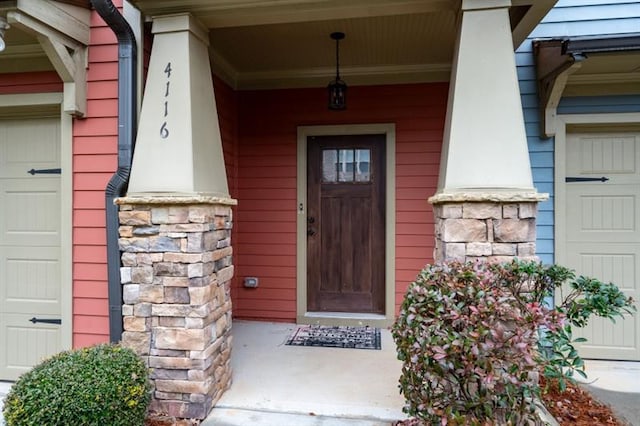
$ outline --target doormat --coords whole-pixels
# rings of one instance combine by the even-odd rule
[[[300,346],[308,346],[361,349],[370,349],[381,350],[381,344],[380,329],[371,327],[331,326],[307,325],[298,326],[285,345]]]

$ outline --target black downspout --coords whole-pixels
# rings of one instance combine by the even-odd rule
[[[119,227],[118,208],[114,203],[115,199],[126,194],[130,173],[135,141],[137,125],[137,107],[136,103],[137,87],[136,75],[137,65],[137,50],[135,36],[130,26],[122,15],[110,0],[91,0],[93,7],[116,35],[118,43],[118,167],[116,172],[109,181],[105,191],[108,279],[109,321],[110,342],[120,342],[123,331],[122,304],[122,291],[120,275],[121,262],[118,241],[119,236],[118,231]]]

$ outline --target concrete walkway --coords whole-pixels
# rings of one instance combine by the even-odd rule
[[[252,424],[268,426],[292,425],[345,426],[387,425],[406,416],[402,413],[403,399],[398,392],[401,364],[396,358],[395,346],[388,330],[382,330],[382,351],[356,350],[285,346],[284,342],[295,328],[295,324],[286,324],[239,321],[233,323],[234,346],[232,360],[234,382],[231,389],[226,392],[203,425],[208,426],[230,426]],[[586,360],[586,370],[589,380],[585,386],[598,400],[611,406],[616,415],[633,426],[640,426],[640,362],[599,361]]]
[[[404,418],[402,411],[404,400],[399,394],[398,381],[402,365],[396,358],[395,346],[389,330],[381,330],[382,350],[369,350],[287,346],[283,344],[295,328],[294,324],[251,322],[234,320],[232,329],[233,337],[232,365],[233,369],[233,386],[225,394],[210,415],[201,425],[208,426],[254,425],[269,426],[305,425],[324,426],[374,426],[389,425],[392,421]],[[0,400],[4,398],[11,384],[0,382]]]
[[[610,406],[614,412],[621,420],[626,420],[631,426],[640,426],[640,362],[608,361],[586,360],[585,365],[588,378],[583,380],[580,376],[576,377],[597,400]]]
[[[403,400],[398,391],[398,380],[402,366],[396,358],[395,348],[389,330],[382,330],[382,350],[364,350],[285,346],[284,342],[295,328],[295,324],[252,322],[235,320],[233,324],[233,348],[232,361],[234,382],[202,425],[207,426],[230,426],[251,424],[265,426],[380,426],[405,417],[402,412]],[[585,387],[599,400],[610,405],[616,414],[634,426],[640,426],[640,362],[593,361],[587,359],[586,368],[589,379]],[[12,383],[0,381],[0,410]],[[4,424],[0,415],[0,426]]]
[[[203,425],[207,426],[259,424],[264,425],[345,425],[350,426],[389,425],[392,421],[404,418],[402,411],[404,401],[399,393],[398,382],[402,365],[396,358],[395,346],[389,330],[382,330],[382,350],[372,350],[285,346],[284,342],[295,329],[295,324],[252,322],[234,320],[232,329],[233,337],[232,365],[233,369],[233,385],[224,395]]]

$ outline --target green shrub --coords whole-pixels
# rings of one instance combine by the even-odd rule
[[[539,356],[537,360],[541,371],[546,378],[558,380],[560,389],[564,390],[567,380],[572,381],[575,372],[586,378],[583,361],[573,344],[586,341],[584,338],[573,338],[573,327],[584,327],[594,315],[614,321],[617,316],[622,318],[625,313],[630,314],[636,311],[633,300],[625,295],[617,286],[611,283],[604,283],[594,278],[575,275],[574,271],[559,265],[544,266],[540,263],[515,261],[492,267],[496,274],[497,284],[512,288],[515,294],[520,294],[519,298],[528,297],[542,305],[545,298],[555,293],[555,306],[551,312],[555,317],[556,326],[551,328],[541,328],[538,343]]]
[[[487,263],[453,263],[429,265],[419,274],[415,282],[409,287],[393,330],[399,358],[403,363],[400,387],[407,403],[404,409],[406,413],[430,424],[483,424],[495,421],[499,424],[519,424],[535,418],[532,396],[538,388],[533,373],[537,368],[535,348],[538,328],[546,323],[544,307],[536,303],[523,302],[506,287],[497,286],[495,273]]]
[[[150,384],[148,380],[148,371],[141,359],[131,350],[115,345],[103,344],[81,349],[62,352],[44,361],[20,377],[11,389],[5,400],[3,412],[7,426],[88,425],[131,426],[143,424],[150,398]]]
[[[557,265],[545,266],[539,263],[515,261],[506,264],[468,263],[454,262],[427,266],[409,287],[393,329],[399,359],[403,362],[400,389],[406,400],[405,413],[431,424],[523,424],[535,422],[534,399],[540,392],[534,373],[541,372],[547,377],[559,379],[562,388],[575,371],[584,375],[584,364],[572,344],[583,339],[572,340],[572,326],[584,326],[592,315],[611,318],[635,311],[633,300],[627,297],[613,284],[605,284],[592,278],[576,277],[573,271]],[[544,300],[556,290],[564,287],[569,293],[558,298],[556,307],[550,307]]]

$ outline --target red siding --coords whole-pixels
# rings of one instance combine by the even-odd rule
[[[234,243],[237,285],[234,291],[234,313],[236,317],[294,322],[296,314],[296,210],[297,126],[369,123],[396,123],[396,216],[396,309],[402,299],[407,286],[426,263],[432,260],[434,237],[432,210],[426,200],[436,189],[448,89],[447,84],[417,84],[392,86],[354,87],[349,89],[348,110],[339,112],[327,111],[325,89],[312,89],[242,92],[238,93],[239,105],[237,168],[237,197],[239,201],[234,227]],[[240,284],[245,276],[259,276],[260,288],[246,290]]]
[[[106,184],[117,167],[117,44],[115,36],[94,10],[91,17],[91,33],[87,79],[87,113],[85,118],[74,120],[73,137],[73,281],[73,346],[79,347],[109,340],[105,213],[104,209]]]
[[[231,88],[218,78],[214,77],[214,88],[220,129],[225,163],[228,180],[229,189],[231,197],[236,197],[237,181],[237,153],[238,127],[237,94]]]
[[[237,158],[238,136],[238,108],[237,93],[230,87],[221,80],[214,76],[214,87],[224,158],[230,195],[233,199],[238,197],[237,190],[238,185],[237,178]],[[231,285],[231,296],[233,301],[237,296],[237,276],[234,276]],[[238,211],[233,207],[233,215]],[[232,244],[235,245],[235,241],[232,236]],[[234,226],[236,230],[238,225],[236,222]]]
[[[63,85],[61,80],[55,71],[45,71],[41,72],[19,73],[1,74],[0,81],[0,94],[18,94],[62,92]]]

